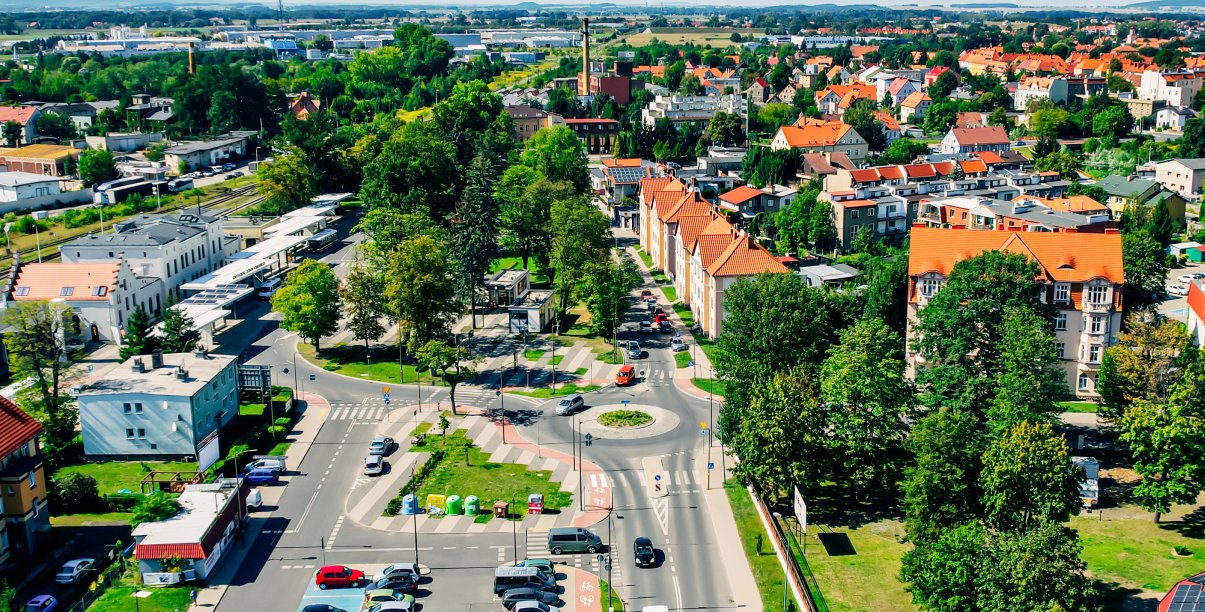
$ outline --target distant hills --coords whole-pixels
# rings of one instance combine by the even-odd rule
[[[1158,9],[1162,8],[1177,9],[1192,9],[1203,10],[1205,7],[1200,0],[1148,0],[1146,1],[1125,5],[1126,8],[1149,9]]]

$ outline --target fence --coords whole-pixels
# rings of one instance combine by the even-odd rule
[[[787,582],[796,603],[806,612],[828,612],[828,607],[816,584],[814,576],[804,560],[804,567],[800,567],[800,560],[795,554],[791,543],[793,539],[783,532],[780,524],[773,516],[753,487],[749,487],[748,491],[763,526],[770,535],[771,543],[787,578]]]
[[[132,554],[133,545],[119,553],[115,562],[103,571],[82,595],[79,601],[67,608],[63,609],[63,612],[83,612],[89,607],[119,580],[123,577],[128,568],[128,554]]]

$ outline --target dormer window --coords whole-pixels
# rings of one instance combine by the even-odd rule
[[[60,296],[72,296],[74,291],[73,287],[63,287],[60,292]]]
[[[18,296],[27,296],[29,293],[29,287],[25,286],[17,287],[15,295]]]
[[[92,293],[93,296],[100,297],[106,296],[108,292],[108,287],[104,286],[98,286],[93,288]]]

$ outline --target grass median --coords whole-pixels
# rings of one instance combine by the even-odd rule
[[[597,421],[603,426],[615,428],[632,428],[645,426],[653,422],[653,418],[648,414],[638,410],[614,410],[600,414]]]
[[[769,536],[764,529],[746,489],[732,480],[724,485],[746,557],[751,567],[763,604],[763,610],[781,610],[782,594],[784,588],[782,567],[775,556]]]
[[[582,385],[578,385],[574,383],[565,383],[559,385],[555,390],[551,387],[541,387],[528,391],[508,390],[507,394],[516,394],[535,398],[544,399],[589,392],[599,389],[599,385],[592,384]]]
[[[429,372],[425,372],[420,375],[414,364],[404,363],[399,367],[399,357],[397,347],[380,345],[372,347],[367,357],[363,346],[340,344],[325,348],[321,352],[316,354],[312,345],[308,343],[298,343],[298,353],[308,361],[325,370],[361,379],[399,384],[414,384],[420,381],[425,385],[444,386],[443,381],[437,376],[431,376]]]

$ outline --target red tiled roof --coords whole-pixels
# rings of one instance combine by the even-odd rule
[[[1202,321],[1205,321],[1205,293],[1199,284],[1195,282],[1189,283],[1187,301],[1188,307],[1195,316]]]
[[[833,203],[834,205],[846,208],[863,208],[876,205],[875,201],[867,199],[857,199],[855,200],[847,200]]]
[[[986,164],[1001,164],[1006,162],[998,153],[991,151],[980,151],[972,153]]]
[[[916,108],[925,101],[931,102],[932,101],[928,94],[922,91],[916,91],[909,95],[901,102],[900,106],[908,108]]]
[[[1022,253],[1039,264],[1048,280],[1063,282],[1083,282],[1097,278],[1104,278],[1114,283],[1123,283],[1124,271],[1122,260],[1121,235],[1116,233],[995,232],[965,229],[914,227],[910,232],[909,276],[917,276],[932,272],[947,276],[957,262],[993,250]]]
[[[684,195],[673,208],[670,209],[663,219],[667,223],[671,223],[678,222],[682,217],[701,216],[708,216],[713,212],[712,205],[703,198],[700,193],[695,190]]]
[[[1011,142],[1007,134],[1001,126],[989,126],[988,127],[966,128],[953,128],[953,135],[956,141],[961,145],[972,145],[1007,144]]]
[[[869,168],[867,169],[859,169],[850,171],[851,176],[854,181],[859,183],[866,182],[872,182],[880,180],[879,172],[873,168]]]
[[[761,190],[748,186],[742,186],[734,189],[719,196],[723,201],[735,204],[740,204],[764,194]]]
[[[23,126],[27,123],[37,110],[37,107],[27,106],[18,107],[8,106],[0,106],[0,125],[11,121],[15,122]]]
[[[879,174],[883,179],[896,180],[904,178],[904,170],[897,166],[884,166],[877,168]]]
[[[580,118],[572,119],[568,118],[564,120],[567,125],[580,124],[578,125],[591,124],[618,124],[617,120],[601,118]]]
[[[640,167],[642,164],[642,158],[607,158],[602,160],[603,165],[610,168],[627,167]]]
[[[822,125],[808,125],[803,127],[792,125],[780,127],[780,131],[787,145],[794,148],[803,147],[826,147],[836,145],[848,132],[852,131],[852,127],[842,122],[833,122]]]
[[[765,273],[788,273],[788,269],[764,248],[757,244],[751,234],[736,239],[725,249],[707,269],[708,273],[714,277],[749,276]]]
[[[65,298],[69,301],[108,301],[116,285],[119,263],[32,263],[22,265],[19,270],[12,296],[14,300],[26,301]],[[106,287],[102,295],[97,295],[96,287]]]
[[[13,402],[6,397],[0,396],[0,459],[6,457],[31,440],[42,433],[44,429],[40,423],[25,413]]]
[[[987,167],[985,162],[981,159],[976,159],[972,160],[960,161],[959,163],[962,169],[965,174],[973,174],[987,172]]]
[[[186,544],[162,544],[136,545],[134,555],[138,560],[159,560],[174,556],[183,559],[197,560],[207,558],[201,543],[188,543]]]

